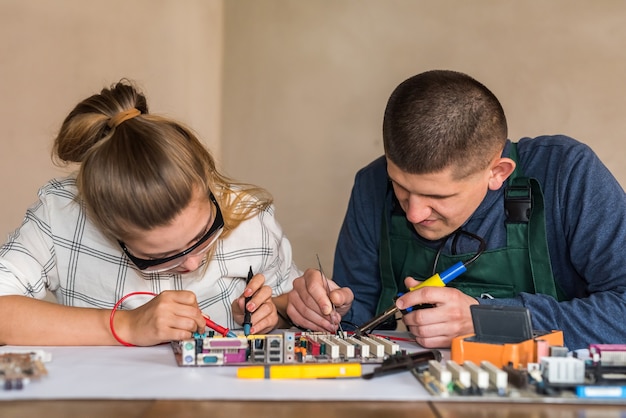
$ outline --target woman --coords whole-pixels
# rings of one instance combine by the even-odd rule
[[[58,165],[79,164],[78,172],[66,178],[49,182],[39,190],[39,200],[27,212],[24,222],[0,249],[0,344],[27,345],[105,345],[120,344],[145,346],[189,338],[196,332],[204,332],[207,315],[216,323],[232,328],[243,323],[245,306],[251,314],[251,333],[267,332],[280,325],[278,309],[283,312],[292,281],[301,274],[292,261],[291,246],[275,219],[271,196],[262,188],[235,182],[220,174],[211,155],[190,129],[171,119],[149,113],[146,99],[130,82],[122,81],[80,102],[67,116],[54,143],[53,156]],[[49,290],[56,296],[58,304],[42,301]],[[250,269],[258,274],[247,280]]]

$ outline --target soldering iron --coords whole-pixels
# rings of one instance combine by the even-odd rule
[[[466,265],[462,262],[458,262],[440,274],[436,274],[417,285],[409,288],[409,291],[413,291],[423,287],[443,287],[448,283],[453,280],[467,270]],[[395,304],[382,313],[363,325],[355,329],[355,334],[360,335],[365,334],[374,329],[389,318],[395,315],[400,310]],[[409,312],[414,309],[410,307],[405,310]]]
[[[480,245],[478,251],[469,259],[465,261],[459,261],[441,273],[435,274],[417,285],[409,288],[410,292],[425,287],[443,287],[463,273],[467,270],[467,266],[474,262],[485,250],[486,244],[482,238],[476,235],[460,229],[454,233],[455,239],[460,234],[467,235],[479,241]],[[394,304],[379,315],[366,323],[355,329],[354,333],[358,336],[365,334],[372,330],[400,311],[400,309]],[[401,311],[404,313],[410,312],[416,307],[410,307]]]

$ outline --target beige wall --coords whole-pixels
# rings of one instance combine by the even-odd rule
[[[278,217],[294,244],[296,260],[301,267],[316,265],[315,254],[319,254],[327,273],[331,273],[334,244],[356,170],[382,153],[380,129],[386,99],[397,84],[415,73],[434,68],[447,68],[467,72],[487,84],[501,99],[509,118],[510,137],[565,132],[592,146],[626,186],[626,145],[622,138],[626,105],[626,23],[625,1],[552,0],[509,1],[505,0],[225,0],[55,0],[0,0],[0,172],[4,201],[0,208],[0,237],[18,225],[28,204],[34,201],[36,190],[46,179],[58,173],[49,162],[50,143],[63,117],[79,99],[124,76],[138,80],[147,92],[154,111],[179,117],[200,132],[230,175],[266,187],[275,195]]]
[[[453,69],[469,73],[487,85],[500,98],[507,113],[511,139],[542,134],[566,133],[592,146],[622,183],[626,186],[626,142],[623,138],[626,125],[626,1],[532,0],[523,1],[485,0],[460,1],[456,0],[241,0],[225,2],[225,57],[222,143],[224,162],[234,176],[256,181],[275,193],[279,218],[296,247],[296,259],[301,266],[315,266],[315,253],[319,253],[328,274],[331,270],[334,245],[356,170],[382,153],[381,133],[382,113],[388,97],[395,86],[411,75],[434,68]]]
[[[37,189],[49,178],[64,173],[52,165],[50,155],[52,141],[64,117],[78,101],[123,78],[135,80],[146,92],[151,111],[171,115],[186,122],[199,132],[209,146],[219,153],[219,109],[221,82],[222,0],[54,0],[0,0],[0,173],[3,202],[0,206],[0,242],[4,241],[8,233],[18,226],[28,205],[35,201]]]

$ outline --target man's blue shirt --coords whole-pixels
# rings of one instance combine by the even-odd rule
[[[626,196],[623,189],[606,167],[588,146],[568,137],[559,135],[523,138],[518,142],[519,166],[526,177],[536,178],[541,185],[544,197],[547,241],[555,280],[569,300],[560,303],[547,295],[523,293],[512,299],[481,299],[480,303],[523,306],[529,307],[535,330],[562,330],[568,349],[586,348],[591,343],[624,343],[626,339],[626,326],[622,326],[622,318],[626,318],[626,264],[623,260],[623,250],[626,243]],[[343,319],[359,326],[374,316],[381,288],[379,268],[379,251],[382,216],[388,194],[388,181],[385,157],[380,157],[357,173],[345,218],[337,242],[333,275],[334,281],[353,290],[356,297],[351,310]],[[489,191],[481,204],[464,225],[463,229],[485,238],[488,250],[506,246],[506,232],[503,194],[506,183],[499,190]],[[460,243],[459,253],[475,251],[475,243],[468,239],[466,248]],[[510,143],[506,144],[502,156],[509,156]],[[444,254],[450,254],[449,246],[444,249]]]

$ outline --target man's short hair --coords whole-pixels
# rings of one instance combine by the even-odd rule
[[[496,154],[502,150],[507,138],[507,125],[503,108],[494,94],[482,84],[469,76],[459,72],[444,70],[433,70],[416,75],[402,82],[392,93],[386,107],[383,125],[383,139],[386,156],[403,171],[413,174],[422,174],[438,172],[454,165],[453,172],[456,178],[461,178],[486,167]]]

